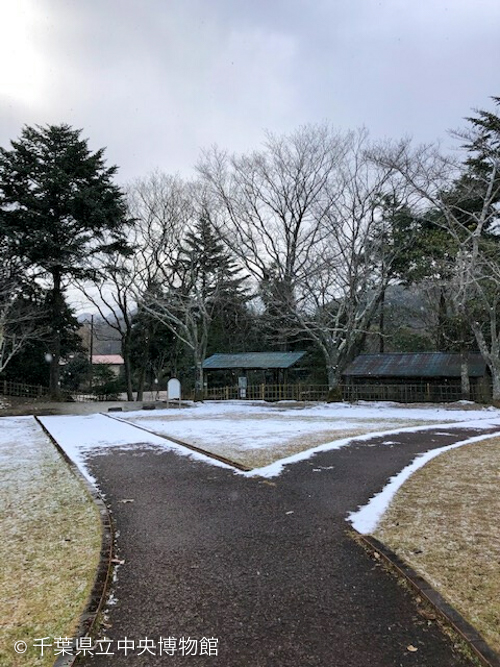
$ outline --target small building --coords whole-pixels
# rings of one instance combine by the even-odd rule
[[[228,354],[215,354],[206,359],[203,365],[204,372],[212,372],[217,371],[222,374],[222,378],[226,384],[231,376],[235,385],[240,377],[249,378],[254,382],[270,382],[276,384],[287,382],[287,371],[305,356],[306,352],[298,351],[296,352],[255,352]]]
[[[452,353],[429,352],[420,353],[361,354],[348,365],[343,374],[344,388],[344,396],[349,400],[361,399],[366,400],[421,401],[437,401],[457,400],[461,399],[461,355]],[[490,382],[486,364],[479,353],[468,353],[468,369],[472,400],[486,400],[491,394]]]
[[[124,361],[122,356],[117,354],[110,354],[106,355],[102,354],[93,354],[92,357],[92,365],[95,366],[104,365],[108,366],[117,377],[121,374],[124,366]]]

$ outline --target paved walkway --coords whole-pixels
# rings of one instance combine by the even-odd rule
[[[456,652],[452,643],[435,624],[421,616],[411,595],[349,536],[345,516],[383,487],[388,478],[409,463],[417,452],[453,443],[478,433],[450,428],[389,436],[398,445],[382,445],[383,437],[337,450],[316,455],[312,459],[287,467],[281,476],[273,480],[250,478],[169,452],[145,450],[124,451],[95,455],[90,466],[111,508],[118,533],[119,557],[123,559],[113,591],[118,601],[110,607],[108,637],[112,639],[115,656],[99,656],[81,662],[87,666],[114,665],[216,665],[226,667],[400,667],[462,667],[473,664]],[[182,655],[180,637],[198,640],[198,654],[202,638],[218,638],[218,656]],[[159,638],[177,638],[177,652],[172,656],[139,654],[138,641],[147,638],[155,643],[148,646],[158,654]],[[117,651],[116,642],[126,637],[137,642],[134,652]]]

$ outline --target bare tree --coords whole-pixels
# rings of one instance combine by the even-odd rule
[[[274,302],[286,334],[305,333],[316,342],[324,354],[330,388],[336,388],[345,365],[359,347],[379,304],[383,288],[390,272],[380,270],[382,236],[375,234],[375,223],[380,221],[381,198],[384,193],[394,194],[395,185],[392,170],[372,162],[367,155],[369,143],[366,130],[339,135],[324,126],[302,128],[290,136],[276,137],[270,134],[262,151],[243,157],[230,156],[215,149],[206,155],[199,168],[219,206],[219,226],[232,248],[265,291],[264,300]],[[386,270],[391,260],[387,253],[383,253]]]
[[[189,200],[186,194],[186,186],[179,177],[155,172],[147,177],[130,184],[126,189],[126,199],[128,211],[134,223],[129,232],[128,241],[133,248],[133,253],[127,257],[119,254],[106,259],[105,265],[97,266],[94,282],[79,283],[79,287],[86,297],[97,309],[102,319],[120,336],[128,401],[133,400],[132,365],[132,332],[134,317],[143,301],[164,272],[164,265],[169,263],[178,246],[180,235],[186,220],[186,205]],[[137,401],[142,399],[148,352],[148,342],[145,338],[138,384]]]
[[[480,251],[474,265],[474,273],[469,280],[466,306],[470,321],[470,325],[474,334],[479,350],[491,373],[492,379],[492,395],[494,400],[500,400],[500,322],[499,318],[500,302],[500,256],[499,239],[484,241],[480,246]]]
[[[297,282],[296,296],[297,306],[293,315],[302,328],[318,345],[324,353],[330,390],[337,388],[346,365],[362,350],[365,337],[376,314],[392,275],[391,267],[398,256],[403,252],[407,242],[400,238],[389,243],[389,223],[385,220],[387,200],[404,202],[405,192],[399,181],[394,179],[390,169],[374,164],[368,157],[369,140],[366,132],[351,133],[343,159],[337,163],[328,184],[329,203],[323,228],[323,238],[315,244],[309,258],[309,265]]]
[[[341,160],[346,148],[346,138],[335,133],[327,126],[306,126],[289,135],[279,136],[268,133],[262,150],[246,155],[230,155],[216,148],[205,153],[198,168],[218,208],[214,216],[221,235],[259,285],[275,283],[291,300],[297,276],[303,273],[309,261],[311,250],[324,234],[323,226],[330,202],[327,186],[337,161]]]

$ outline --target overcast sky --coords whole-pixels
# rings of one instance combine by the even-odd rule
[[[22,125],[67,123],[82,130],[93,149],[105,146],[108,163],[119,165],[119,182],[142,176],[156,168],[189,176],[202,148],[215,144],[236,152],[257,148],[265,131],[286,132],[306,123],[330,122],[335,128],[348,129],[366,125],[376,138],[412,135],[417,141],[446,140],[448,129],[460,127],[473,107],[491,108],[490,96],[500,96],[500,0],[284,0],[2,0],[0,7],[0,146],[19,136]]]

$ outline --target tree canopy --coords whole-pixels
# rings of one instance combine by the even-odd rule
[[[61,334],[64,327],[64,279],[91,276],[94,272],[92,257],[128,251],[124,229],[127,223],[126,208],[122,193],[112,180],[118,168],[105,166],[104,148],[92,153],[86,140],[80,137],[82,131],[63,124],[22,128],[20,139],[11,141],[12,149],[0,148],[0,229],[11,254],[25,261],[33,278],[47,281],[50,289],[51,327],[52,331],[50,351],[52,357],[50,382],[52,393],[57,394],[59,390],[59,363],[61,352]]]

